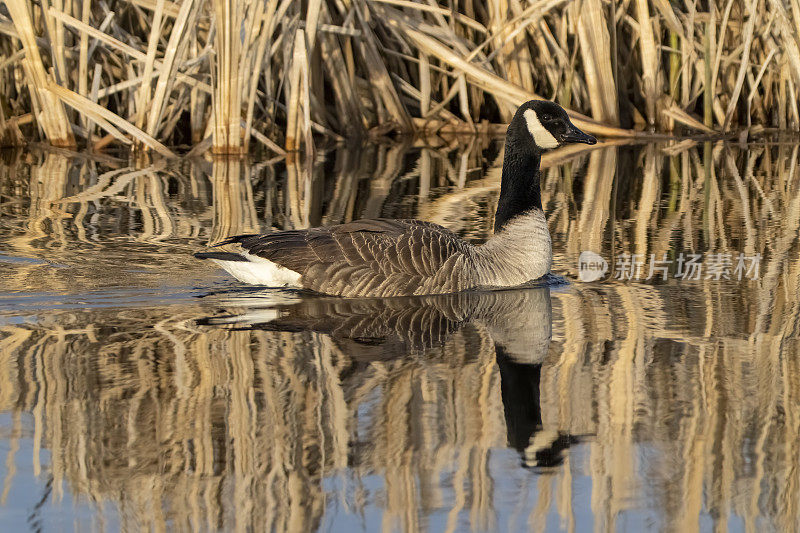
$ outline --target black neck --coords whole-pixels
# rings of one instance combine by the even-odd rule
[[[494,232],[499,232],[510,220],[519,215],[534,209],[542,209],[540,185],[540,167],[541,152],[533,143],[527,140],[520,140],[516,132],[512,130],[513,123],[508,130],[502,173],[500,198],[495,216]],[[526,130],[525,135],[529,135]]]

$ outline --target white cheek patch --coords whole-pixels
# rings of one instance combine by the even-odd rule
[[[559,144],[558,142],[553,136],[541,123],[534,110],[528,109],[524,113],[528,129],[533,137],[535,144],[542,148],[556,148]]]

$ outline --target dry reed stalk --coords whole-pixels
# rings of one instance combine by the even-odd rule
[[[37,122],[41,127],[48,141],[55,146],[71,147],[76,145],[74,137],[64,108],[60,101],[47,91],[49,76],[42,61],[36,39],[36,34],[29,10],[32,6],[24,0],[11,0],[6,3],[26,55],[20,60],[28,81],[31,85],[31,98],[37,111]]]
[[[342,46],[342,38],[332,34],[325,34],[320,37],[319,44],[320,56],[324,64],[324,71],[330,81],[330,86],[334,93],[334,99],[337,117],[340,123],[339,130],[344,132],[346,137],[357,139],[363,137],[365,128],[367,124],[357,88],[353,86],[353,82],[347,62],[347,46]],[[325,3],[321,3],[321,21],[325,23],[330,22],[332,14]]]
[[[494,49],[494,53],[498,66],[497,74],[510,83],[524,90],[529,93],[533,93],[535,89],[534,85],[535,77],[532,71],[533,63],[526,41],[525,33],[516,32],[513,22],[508,20],[509,15],[514,14],[513,7],[516,3],[505,0],[493,0],[487,3],[489,22],[488,28],[492,35],[490,46]],[[510,120],[511,116],[507,112],[504,121]]]
[[[751,47],[754,35],[755,23],[757,17],[756,8],[759,0],[754,0],[748,4],[749,16],[744,28],[744,46],[742,52],[740,65],[733,90],[731,94],[723,125],[722,126],[723,131],[727,131],[741,93],[749,65]]]
[[[88,96],[88,33],[81,33],[79,41],[78,81],[77,86],[79,95]],[[84,0],[81,4],[81,22],[88,26],[90,21],[91,7],[91,2]]]
[[[32,122],[33,118],[31,114],[27,114],[22,116],[6,118],[1,105],[0,107],[0,147],[17,147],[25,145],[25,139],[19,127],[20,126]]]
[[[517,105],[534,98],[542,98],[535,94],[528,93],[522,89],[511,84],[491,73],[463,60],[446,47],[434,39],[412,29],[406,28],[407,35],[422,49],[465,73],[471,80],[473,84],[491,93],[496,97]],[[571,113],[574,122],[580,127],[591,133],[602,135],[618,137],[627,137],[634,136],[633,132],[597,123],[586,117]]]
[[[376,37],[364,19],[364,14],[356,7],[356,17],[359,21],[363,39],[361,51],[363,58],[364,64],[368,72],[368,78],[372,90],[389,114],[385,122],[397,121],[400,129],[406,132],[413,131],[411,119],[391,80],[386,66],[382,60],[378,49]]]
[[[637,21],[639,25],[639,41],[641,57],[643,91],[646,104],[646,116],[650,127],[654,127],[658,116],[657,103],[660,90],[658,66],[659,67],[660,60],[655,40],[655,33],[652,24],[647,0],[636,0]]]
[[[611,65],[610,48],[610,39],[604,19],[604,13],[600,0],[585,0],[580,4],[575,4],[576,9],[580,9],[577,25],[580,42],[580,49],[582,54],[588,93],[593,116],[596,120],[611,125],[618,125],[617,93],[616,82]]]
[[[177,18],[180,8],[176,2],[165,0],[164,5],[164,15],[168,16],[172,18]],[[130,0],[131,3],[151,11],[155,11],[158,0]]]
[[[278,7],[278,0],[269,0],[264,10],[260,24],[254,27],[260,28],[255,53],[252,59],[254,65],[250,77],[249,85],[245,87],[248,91],[246,98],[247,108],[245,115],[244,147],[244,151],[247,152],[249,148],[249,142],[251,134],[257,136],[262,135],[258,130],[253,128],[253,121],[256,104],[257,90],[261,72],[264,64],[264,59],[270,37],[274,29],[275,13]],[[283,150],[275,143],[270,140],[273,150],[283,153]]]
[[[102,70],[102,65],[98,62],[93,70],[92,85],[90,91],[89,98],[91,102],[96,104],[98,102],[99,88],[101,80]],[[85,117],[84,121],[87,132],[87,136],[91,143],[91,136],[93,133],[93,122],[90,117]],[[90,144],[91,148],[95,148],[97,144]]]
[[[120,50],[126,54],[136,59],[147,62],[147,54],[97,29],[87,25],[76,19],[63,13],[51,11],[52,16],[56,19],[109,45]],[[182,82],[199,89],[211,94],[212,89],[208,84],[182,73],[177,73],[177,79]],[[163,61],[154,61],[154,67],[158,72],[153,71],[153,76],[161,74],[166,68]],[[168,53],[166,57],[174,62],[174,58]],[[167,49],[171,51],[172,47],[169,43]],[[100,63],[96,63],[96,65],[105,66]]]
[[[200,0],[183,0],[179,12],[176,17],[164,55],[163,66],[153,95],[150,114],[148,118],[146,132],[153,137],[157,136],[161,121],[167,104],[167,98],[171,90],[176,76],[174,74],[185,53],[187,47],[189,36],[191,36],[201,4]]]
[[[54,20],[51,15],[51,11],[63,12],[63,0],[53,0],[51,8],[51,0],[42,0],[41,4],[42,8],[42,20],[44,23],[45,30],[51,42],[50,56],[51,56],[56,82],[61,83],[66,83],[67,77],[65,54],[64,26],[59,20]]]
[[[371,0],[369,1],[408,8],[425,12],[434,13],[440,17],[447,16],[453,17],[467,26],[482,33],[487,33],[487,28],[473,19],[460,13],[454,13],[452,9],[446,9],[435,5],[429,0],[428,6],[422,3],[409,0]]]
[[[691,116],[685,112],[677,105],[672,105],[662,110],[662,114],[669,118],[690,128],[702,131],[706,133],[714,133],[714,130],[710,127]]]
[[[149,106],[151,95],[151,78],[153,73],[155,58],[161,34],[162,19],[164,8],[165,0],[156,0],[156,5],[154,11],[148,43],[143,72],[137,94],[137,113],[135,123],[137,127],[141,129],[145,127],[147,120],[147,113]],[[85,38],[87,34],[82,32],[81,39]]]
[[[775,11],[777,22],[783,37],[782,45],[788,62],[791,67],[796,84],[800,85],[800,42],[798,42],[797,29],[800,25],[800,7],[797,6],[797,1],[793,0],[792,9],[792,14],[794,21],[794,29],[790,23],[785,7],[777,0],[770,0],[770,7]]]
[[[130,134],[133,138],[157,152],[167,157],[175,157],[174,153],[165,146],[137,127],[103,107],[80,95],[51,82],[46,88],[63,102],[80,111],[97,123],[118,139],[124,142],[131,142],[116,129],[116,127]]]
[[[304,31],[299,28],[295,33],[290,64],[285,92],[286,96],[287,119],[285,147],[287,152],[293,152],[299,150],[302,136],[302,126],[299,116],[301,105],[301,100],[304,96],[304,87],[301,81],[307,58]]]
[[[243,6],[245,0],[214,0],[215,19],[219,22],[216,33],[216,53],[214,59],[216,73],[213,100],[214,123],[213,130],[213,149],[215,153],[238,153],[241,146],[240,126],[241,122],[241,89],[239,85],[238,61],[240,56]]]
[[[713,80],[712,57],[712,51],[714,48],[714,9],[712,3],[709,18],[705,23],[705,32],[703,38],[703,65],[704,69],[703,74],[703,113],[705,126],[709,128],[713,128],[713,100],[714,96],[712,90]]]

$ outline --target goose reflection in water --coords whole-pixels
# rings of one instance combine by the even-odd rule
[[[563,451],[577,441],[577,437],[560,431],[543,431],[540,391],[541,368],[548,354],[552,330],[552,315],[549,286],[519,289],[465,292],[452,294],[393,298],[368,298],[348,299],[317,296],[307,297],[271,290],[245,292],[222,298],[227,311],[197,320],[198,325],[233,329],[296,332],[308,331],[328,335],[339,348],[363,368],[371,362],[408,357],[434,356],[436,349],[450,342],[453,334],[470,324],[488,331],[494,344],[509,445],[520,453],[523,466],[534,468],[554,467],[563,463]]]

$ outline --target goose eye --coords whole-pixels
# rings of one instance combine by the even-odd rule
[[[546,114],[544,114],[541,118],[542,121],[548,122],[552,120],[552,115]]]

